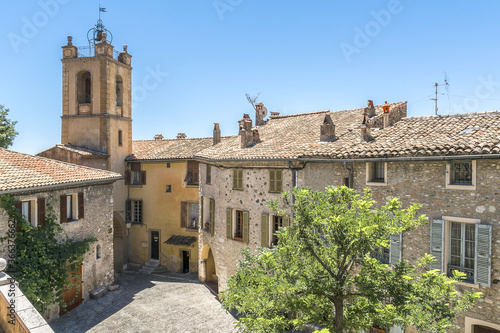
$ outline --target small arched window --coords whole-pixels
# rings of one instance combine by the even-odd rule
[[[92,98],[91,93],[91,76],[90,72],[86,71],[82,71],[78,74],[77,79],[77,96],[78,104],[86,104],[91,103]]]
[[[123,81],[121,77],[122,76],[117,75],[116,78],[116,106],[120,106],[119,107],[123,106]]]
[[[100,259],[101,257],[101,245],[97,245],[96,248],[96,259]]]

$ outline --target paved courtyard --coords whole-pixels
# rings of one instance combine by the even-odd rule
[[[224,311],[214,295],[202,284],[197,281],[195,275],[167,274],[165,276],[136,273],[127,273],[120,276],[118,280],[120,287],[117,291],[111,292],[97,300],[90,299],[77,308],[49,324],[55,332],[184,332],[222,332],[226,333],[235,332],[234,324],[235,320],[232,315]]]

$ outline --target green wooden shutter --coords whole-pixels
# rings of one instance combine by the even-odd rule
[[[249,242],[249,212],[247,211],[243,211],[243,242],[248,244]]]
[[[437,269],[441,272],[443,272],[444,262],[443,263],[444,257],[444,228],[445,224],[444,220],[440,219],[433,219],[430,224],[431,229],[430,232],[430,254],[436,258],[436,261],[431,262],[430,266],[431,270]]]
[[[227,239],[231,239],[233,238],[232,225],[232,211],[234,211],[230,208],[229,207],[226,211],[226,235]]]
[[[401,261],[402,255],[402,235],[400,232],[399,234],[391,235],[390,238],[390,248],[389,263],[392,267],[393,266],[399,262]]]
[[[199,227],[202,229],[205,227],[205,224],[203,212],[204,200],[204,196],[200,196],[200,220],[201,222]]]
[[[282,170],[276,170],[275,173],[275,191],[278,192],[282,192],[282,176],[283,178]]]
[[[261,213],[261,246],[264,247],[268,247],[269,245],[269,214],[267,214],[263,213],[262,215]]]
[[[238,171],[237,169],[233,169],[233,189],[238,189]]]
[[[287,227],[290,226],[290,218],[287,216],[283,216],[282,219],[282,225],[283,227]]]
[[[481,224],[476,224],[475,257],[475,265],[474,284],[480,284],[486,287],[490,287],[491,283],[491,249],[492,233],[492,229],[491,225]]]
[[[239,170],[238,171],[238,189],[243,190],[243,170],[241,169]]]
[[[269,192],[275,192],[276,190],[276,183],[275,174],[275,170],[269,170]]]
[[[214,234],[214,223],[215,205],[215,200],[211,198],[210,199],[210,235],[213,236]]]

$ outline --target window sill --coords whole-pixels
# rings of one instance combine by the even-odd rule
[[[232,190],[239,191],[243,191],[243,188],[239,189],[241,188],[232,188]]]
[[[137,188],[141,188],[144,186],[141,184],[129,184],[130,187]]]
[[[185,228],[185,231],[192,232],[197,232],[198,230],[198,228]]]
[[[142,225],[142,222],[129,222],[133,225]]]
[[[459,286],[468,287],[472,288],[479,289],[479,284],[470,283],[466,282],[457,282],[456,285]]]
[[[379,182],[367,181],[366,184],[368,186],[387,186],[387,182]]]
[[[234,237],[233,240],[241,242],[243,241],[243,239],[239,237]]]
[[[476,190],[476,186],[475,184],[467,185],[460,185],[446,184],[445,188],[447,189],[464,190]]]
[[[268,193],[279,194],[283,191],[281,190],[277,191],[268,191]]]
[[[189,188],[197,188],[200,186],[197,184],[186,184],[186,187]]]

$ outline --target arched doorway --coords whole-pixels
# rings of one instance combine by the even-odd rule
[[[214,292],[218,294],[218,278],[216,270],[215,258],[214,258],[212,250],[208,244],[205,244],[202,249],[201,256],[201,265],[199,273],[200,281],[205,283],[206,286]]]

